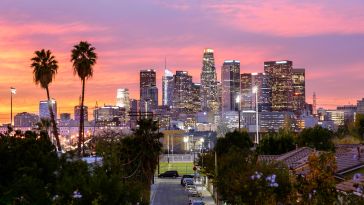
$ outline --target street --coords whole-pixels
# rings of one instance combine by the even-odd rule
[[[152,187],[151,201],[151,205],[187,205],[188,203],[188,197],[187,193],[184,189],[184,187],[180,185],[180,180],[179,178],[175,179],[164,179],[156,178],[155,183]]]

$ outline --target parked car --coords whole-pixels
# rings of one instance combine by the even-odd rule
[[[186,178],[183,180],[183,184],[184,186],[189,185],[194,185],[194,182],[192,178]]]
[[[195,177],[192,175],[183,175],[181,179],[181,185],[185,186],[184,181],[184,179],[191,178],[191,179]]]
[[[189,202],[189,205],[205,205],[205,203],[203,201],[199,200],[193,200]]]
[[[192,197],[199,197],[202,195],[196,190],[198,189],[192,189],[188,190],[188,195]]]
[[[174,178],[179,177],[179,175],[177,171],[173,170],[171,171],[167,171],[158,175],[158,177],[163,178]]]
[[[196,190],[196,186],[194,185],[186,185],[185,188],[186,191],[195,190]]]

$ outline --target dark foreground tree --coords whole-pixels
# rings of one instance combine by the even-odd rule
[[[37,85],[40,84],[41,88],[45,89],[47,94],[48,105],[50,116],[51,123],[53,128],[53,134],[56,140],[56,143],[58,151],[61,151],[61,146],[58,134],[57,123],[56,125],[55,117],[53,112],[52,103],[49,92],[49,85],[54,79],[57,72],[58,67],[58,63],[55,59],[50,50],[45,51],[44,49],[43,49],[39,51],[35,51],[35,56],[30,60],[32,61],[31,66],[33,69],[33,77],[34,81]]]
[[[79,129],[78,150],[78,155],[81,155],[81,143],[84,147],[84,107],[85,85],[85,81],[93,75],[93,66],[96,64],[97,56],[95,52],[95,48],[89,43],[85,41],[81,41],[79,44],[75,45],[71,52],[72,52],[71,57],[71,61],[73,64],[74,74],[78,76],[81,80],[82,85],[82,89],[80,107],[80,118]],[[84,155],[84,150],[83,148],[82,153]]]
[[[317,149],[317,150],[332,151],[336,148],[335,147],[333,141],[334,136],[333,132],[320,126],[316,126],[312,128],[307,128],[303,129],[301,133],[298,136],[298,142],[299,146],[305,146]]]
[[[290,151],[295,149],[296,145],[295,139],[294,137],[294,133],[284,130],[279,130],[279,132],[277,133],[270,133],[261,140],[257,148],[257,154],[274,155],[279,155]]]

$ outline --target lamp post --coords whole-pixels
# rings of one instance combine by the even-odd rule
[[[258,117],[258,87],[256,86],[254,86],[252,90],[253,93],[255,93],[255,99],[256,115],[256,144],[259,144],[259,132]]]
[[[188,150],[188,145],[187,147],[188,144],[188,140],[189,142],[188,136],[187,136],[183,138],[183,142],[185,143],[185,155],[187,150]]]
[[[240,114],[241,111],[240,106],[241,102],[240,104],[241,98],[240,100],[240,95],[238,95],[235,100],[238,105],[238,130],[240,133],[241,127],[241,112]]]
[[[16,89],[12,87],[10,87],[11,99],[11,118],[10,116],[11,120],[10,126],[11,125],[12,127],[13,121],[12,106],[12,98],[13,94],[16,94]]]

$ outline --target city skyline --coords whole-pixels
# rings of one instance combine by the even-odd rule
[[[59,72],[50,87],[51,97],[57,100],[59,112],[72,112],[81,92],[81,85],[77,77],[72,75],[72,67],[69,61],[71,46],[82,40],[87,40],[95,46],[100,58],[95,67],[95,76],[87,81],[85,105],[92,109],[97,101],[99,105],[107,104],[114,105],[116,89],[122,87],[129,88],[131,98],[139,99],[139,71],[145,69],[155,69],[157,73],[157,85],[160,92],[164,67],[164,59],[167,58],[167,68],[174,73],[178,70],[187,71],[193,78],[193,82],[200,82],[203,48],[214,48],[215,65],[217,73],[217,80],[221,79],[221,67],[224,60],[235,59],[241,62],[241,73],[256,72],[263,72],[264,61],[292,60],[296,67],[306,68],[306,101],[312,104],[312,93],[316,91],[318,107],[334,107],[330,105],[354,104],[364,96],[364,91],[358,88],[364,87],[364,78],[360,73],[364,64],[362,53],[364,46],[364,25],[359,21],[363,16],[362,11],[364,4],[358,1],[330,4],[309,2],[292,4],[288,1],[280,1],[275,5],[259,2],[242,4],[232,1],[228,4],[221,5],[217,0],[205,5],[198,3],[176,1],[175,5],[168,5],[166,1],[148,1],[121,3],[108,1],[95,3],[89,6],[89,10],[82,11],[84,18],[75,18],[83,2],[79,1],[74,8],[67,7],[68,3],[39,1],[17,5],[11,1],[1,1],[0,6],[0,24],[2,28],[0,36],[4,41],[0,42],[0,122],[5,123],[10,121],[10,86],[17,88],[17,94],[13,96],[13,110],[14,114],[26,111],[37,113],[39,101],[45,99],[45,92],[33,83],[29,63],[34,51],[43,48],[52,50],[60,64]],[[274,7],[284,10],[268,24],[269,15],[278,14]],[[255,18],[246,20],[243,13],[244,9]],[[33,11],[45,7],[48,11],[37,13]],[[330,12],[323,11],[325,7],[330,7]],[[304,16],[312,16],[303,20],[298,19]],[[228,17],[236,17],[234,21],[229,21]],[[175,23],[183,24],[180,29]],[[159,104],[163,103],[159,94]],[[110,15],[105,16],[106,9]],[[284,18],[290,14],[292,18]],[[163,20],[167,16],[171,20]],[[260,10],[268,11],[256,13]],[[215,33],[208,31],[221,31]],[[340,15],[335,15],[340,10]],[[301,29],[300,24],[305,24]],[[153,38],[160,36],[158,40]]]

